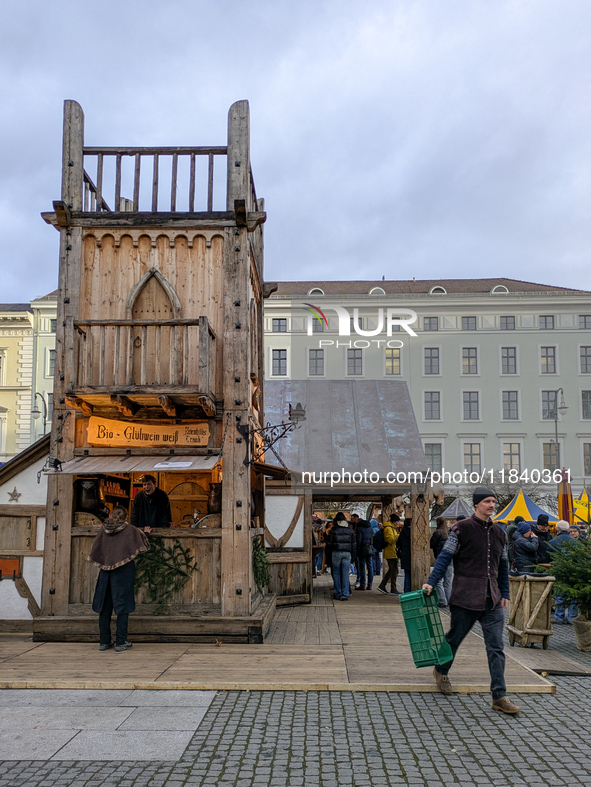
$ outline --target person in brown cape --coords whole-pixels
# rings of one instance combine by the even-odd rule
[[[127,639],[129,613],[135,610],[134,584],[135,574],[134,557],[150,548],[147,537],[143,532],[128,523],[125,508],[116,506],[110,518],[106,519],[93,543],[88,559],[100,568],[92,606],[94,612],[99,614],[100,651],[105,651],[115,646],[115,652],[122,652],[132,647],[132,643]],[[113,610],[117,616],[116,637],[115,644],[111,638],[111,619]]]

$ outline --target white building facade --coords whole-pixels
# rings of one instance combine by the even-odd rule
[[[428,463],[433,472],[478,473],[486,480],[502,471],[515,482],[516,472],[523,482],[563,466],[570,470],[575,491],[583,486],[585,477],[591,477],[591,293],[508,279],[478,279],[470,280],[401,281],[279,282],[277,291],[265,302],[265,358],[267,379],[325,379],[406,380]],[[345,316],[350,320],[348,336],[343,331]]]

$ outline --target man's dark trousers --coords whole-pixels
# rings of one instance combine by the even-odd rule
[[[110,581],[107,586],[103,607],[99,615],[99,624],[100,644],[109,644],[111,641],[111,619],[114,607],[113,602]],[[127,639],[129,613],[117,614],[116,634],[115,645],[123,645]]]
[[[451,626],[445,637],[451,648],[453,656],[452,660],[435,668],[441,675],[447,675],[453,663],[458,648],[475,623],[479,621],[481,625],[486,648],[491,679],[491,690],[493,699],[498,699],[506,695],[506,687],[504,675],[505,659],[502,634],[504,625],[504,616],[502,608],[494,609],[492,599],[487,597],[485,610],[471,610],[452,605],[450,606],[451,616]]]

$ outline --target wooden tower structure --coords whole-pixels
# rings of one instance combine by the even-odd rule
[[[97,571],[86,559],[99,522],[92,510],[120,504],[130,508],[144,472],[151,472],[171,499],[173,528],[153,531],[166,542],[176,539],[195,556],[196,572],[172,601],[167,616],[157,616],[141,588],[129,629],[135,637],[204,641],[216,636],[233,641],[260,641],[275,600],[256,589],[252,567],[252,543],[264,527],[264,479],[253,462],[252,430],[263,425],[263,244],[264,202],[256,196],[250,163],[248,101],[238,101],[229,109],[227,145],[216,147],[100,147],[84,145],[84,114],[77,101],[64,102],[62,193],[52,212],[42,216],[60,232],[59,300],[47,523],[41,613],[34,623],[35,639],[95,639],[97,619],[90,609]]]

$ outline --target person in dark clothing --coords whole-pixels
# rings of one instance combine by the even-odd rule
[[[115,507],[112,516],[105,521],[91,548],[89,560],[100,568],[92,605],[93,611],[99,614],[100,651],[106,651],[115,645],[115,652],[123,652],[133,646],[127,639],[129,614],[135,610],[134,584],[135,574],[134,558],[139,554],[149,549],[147,535],[127,523],[126,511],[121,507]],[[111,619],[113,610],[117,617],[115,644],[111,639]]]
[[[397,553],[400,563],[400,567],[404,572],[404,578],[403,593],[411,591],[411,518],[405,518],[396,543]]]
[[[550,562],[550,557],[548,549],[551,538],[549,530],[549,519],[548,515],[540,514],[537,519],[537,523],[532,525],[532,532],[538,539],[538,547],[537,560],[538,564],[545,564]]]
[[[514,535],[513,552],[514,557],[513,564],[514,570],[522,574],[531,573],[535,564],[536,564],[539,545],[538,539],[533,532],[530,523],[525,521],[519,523],[517,531]]]
[[[552,623],[572,624],[572,620],[578,616],[578,605],[573,602],[567,604],[566,599],[560,595],[555,596],[555,609]],[[559,520],[556,524],[557,536],[550,541],[548,546],[551,560],[554,553],[563,549],[567,543],[575,543],[575,540],[570,534],[571,527],[567,521],[563,520]]]
[[[145,533],[150,533],[153,527],[170,528],[172,521],[172,517],[170,503],[167,494],[156,486],[156,478],[151,475],[143,475],[143,490],[137,493],[133,501],[131,515],[131,524],[139,528],[143,528]]]
[[[430,542],[430,547],[436,560],[444,547],[448,537],[448,529],[444,518],[438,517],[436,520],[436,528],[431,537]],[[450,564],[444,576],[438,584],[436,589],[438,594],[440,607],[447,607],[449,597],[451,594],[451,590],[453,575],[453,566]]]
[[[452,650],[452,660],[433,669],[438,690],[447,695],[454,693],[448,675],[460,645],[476,621],[480,622],[487,653],[491,678],[492,708],[510,714],[518,713],[521,709],[506,696],[505,669],[505,659],[503,647],[504,608],[508,607],[510,595],[507,556],[506,533],[489,518],[494,514],[496,500],[494,492],[484,487],[477,487],[473,494],[474,515],[454,525],[427,581],[422,587],[429,595],[441,579],[452,559],[454,564],[454,577],[450,601],[451,623],[446,639]]]
[[[350,595],[349,569],[352,561],[356,560],[356,535],[341,511],[335,515],[333,528],[327,538],[327,544],[330,548],[332,559],[332,571],[334,587],[334,599],[347,601]]]
[[[374,552],[372,544],[373,536],[373,529],[369,522],[356,516],[356,537],[357,561],[359,569],[358,578],[360,585],[358,590],[371,590],[373,581],[373,556]]]
[[[506,530],[508,550],[508,562],[510,566],[513,564],[513,538],[519,524],[521,522],[525,521],[523,516],[517,516],[514,521],[509,524]]]

